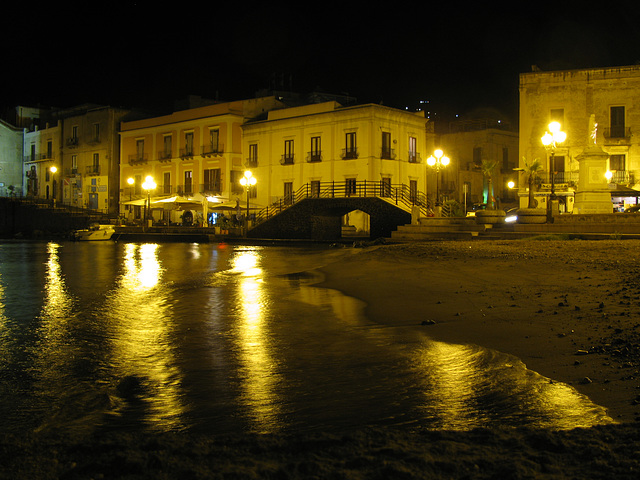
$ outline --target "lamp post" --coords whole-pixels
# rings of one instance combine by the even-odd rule
[[[157,185],[156,184],[152,176],[148,175],[145,179],[145,182],[142,183],[142,187],[147,193],[147,199],[145,213],[145,224],[149,224],[147,222],[150,216],[150,191],[155,189]]]
[[[551,177],[551,190],[549,200],[547,207],[547,222],[550,223],[553,221],[552,203],[556,200],[555,189],[555,151],[558,144],[563,143],[566,139],[566,133],[561,130],[561,126],[559,122],[551,122],[548,127],[550,132],[545,132],[541,139],[542,143],[550,153],[549,170]]]
[[[55,174],[57,171],[57,167],[52,165],[49,169],[52,175],[52,202],[54,207],[55,207],[56,199],[56,191]]]
[[[252,171],[246,170],[243,177],[239,181],[242,186],[246,188],[247,198],[247,213],[245,223],[245,236],[248,232],[248,228],[249,222],[248,218],[249,214],[249,205],[250,187],[256,184],[257,182],[256,178],[252,176]]]
[[[439,191],[439,177],[440,169],[445,167],[449,165],[450,161],[449,157],[445,156],[443,151],[440,149],[435,149],[434,154],[427,159],[427,164],[431,167],[436,169],[436,206],[440,206]]]

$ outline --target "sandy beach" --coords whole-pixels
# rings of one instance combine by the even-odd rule
[[[553,381],[568,383],[606,409],[616,423],[597,427],[556,431],[528,428],[478,429],[467,432],[408,430],[399,427],[346,432],[342,434],[209,436],[175,433],[151,435],[112,432],[86,438],[41,437],[35,434],[0,437],[0,478],[97,478],[248,478],[385,479],[408,478],[451,479],[487,478],[498,479],[568,478],[633,479],[640,477],[640,285],[640,240],[583,241],[519,240],[505,241],[434,242],[367,246],[322,269],[325,279],[321,285],[365,301],[367,318],[374,323],[418,329],[434,339],[454,343],[472,343],[514,355],[535,371]]]

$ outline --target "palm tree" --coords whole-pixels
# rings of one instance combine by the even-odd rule
[[[523,160],[525,167],[523,170],[526,175],[528,175],[528,184],[529,188],[528,199],[528,208],[532,209],[536,207],[536,202],[534,196],[534,186],[538,177],[539,173],[543,168],[541,163],[537,158],[530,163],[529,164],[523,156]]]
[[[492,175],[498,164],[498,160],[492,160],[482,159],[481,169],[483,174],[487,179],[487,185],[488,189],[487,198],[487,209],[494,210],[496,206],[495,205],[495,198],[493,194]]]

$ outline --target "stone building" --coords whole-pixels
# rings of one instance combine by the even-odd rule
[[[24,176],[22,166],[22,157],[23,131],[0,119],[0,196],[21,196]]]
[[[612,203],[610,211],[621,210],[627,205],[637,203],[640,192],[640,131],[640,112],[635,104],[640,97],[640,65],[618,67],[544,72],[534,67],[532,72],[520,74],[520,166],[524,168],[523,157],[530,161],[539,159],[544,166],[540,184],[535,194],[539,207],[546,208],[548,199],[553,189],[559,200],[558,211],[573,212],[576,195],[586,184],[599,186],[600,190],[610,192]],[[595,145],[604,152],[602,166],[589,168],[589,179],[580,178],[580,158],[590,145]],[[558,121],[567,136],[565,141],[557,145],[553,153],[543,145],[541,140],[551,121]],[[527,189],[525,179],[521,176],[519,193],[522,206],[526,206]],[[554,158],[554,166],[549,164]]]
[[[282,102],[274,96],[253,99],[211,104],[177,111],[167,115],[122,123],[120,137],[121,149],[120,172],[120,215],[140,219],[143,215],[144,201],[148,196],[159,197],[181,196],[186,198],[199,196],[214,196],[228,200],[242,195],[243,191],[239,181],[245,169],[241,125],[249,119],[263,115],[269,110],[283,107]],[[169,209],[156,208],[152,211],[153,219],[169,222],[178,222]],[[147,176],[153,177],[156,188],[148,192],[144,190],[143,184]]]
[[[518,179],[514,169],[518,164],[518,134],[514,131],[507,120],[498,115],[471,118],[454,122],[449,125],[449,133],[440,134],[438,144],[451,159],[451,165],[441,171],[440,190],[447,199],[455,200],[468,209],[475,203],[487,203],[489,199],[489,179],[491,183],[491,187],[498,209],[516,205],[516,191],[508,186],[508,182]],[[482,162],[493,162],[494,166],[490,179],[483,173]]]
[[[403,185],[413,195],[424,192],[428,173],[424,154],[433,148],[433,134],[428,131],[428,121],[422,112],[414,113],[374,104],[343,106],[334,100],[320,103],[270,111],[266,118],[248,122],[242,126],[243,136],[242,141],[246,167],[250,169],[258,182],[249,194],[258,205],[265,206],[280,202],[288,204],[299,189],[309,189],[311,196],[320,196],[322,188],[340,189],[341,196],[369,184],[383,189]],[[361,211],[354,211],[345,216],[343,225],[366,231],[368,216]]]

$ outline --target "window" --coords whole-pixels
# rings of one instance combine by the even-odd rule
[[[233,170],[230,172],[231,186],[231,190],[232,194],[240,194],[244,193],[244,187],[240,184],[240,180],[243,176],[243,172]]]
[[[142,139],[138,139],[140,140],[136,140],[136,160],[140,161],[144,159],[144,140]]]
[[[93,153],[92,160],[92,164],[91,166],[87,168],[87,173],[95,175],[99,175],[100,173],[100,166],[99,153]]]
[[[356,178],[349,178],[345,179],[345,195],[348,196],[355,195],[357,192],[357,187]]]
[[[258,145],[256,144],[249,144],[249,156],[247,160],[247,166],[252,167],[256,167],[258,163]]]
[[[185,135],[185,144],[184,155],[182,156],[193,156],[194,154],[194,149],[193,151],[194,143],[194,136],[193,132],[187,132]]]
[[[408,161],[411,163],[416,163],[417,159],[417,141],[416,137],[409,136],[409,156]]]
[[[221,193],[222,190],[221,185],[222,185],[221,178],[221,169],[217,168],[218,169],[205,169],[203,173],[204,173],[204,191],[213,193],[217,195]]]
[[[189,194],[193,193],[193,176],[192,171],[185,171],[184,174],[184,192],[185,194]]]
[[[311,192],[311,197],[315,198],[319,198],[320,196],[320,181],[316,180],[310,182]]]
[[[551,109],[550,112],[549,118],[549,122],[556,122],[560,123],[561,127],[564,127],[564,109]]]
[[[610,108],[610,127],[609,138],[626,138],[625,119],[625,106],[615,106]]]
[[[78,159],[77,155],[72,155],[71,158],[71,172],[72,174],[76,174],[78,169],[77,160]]]
[[[473,152],[473,167],[476,168],[480,168],[482,164],[482,161],[483,151],[482,147],[474,147]]]
[[[100,125],[99,123],[95,123],[93,126],[93,141],[95,142],[99,142],[100,140]]]
[[[219,151],[219,130],[217,129],[212,129],[209,136],[211,152],[216,153],[220,152]]]
[[[317,162],[321,161],[321,136],[315,136],[311,138],[311,147],[308,162]]]
[[[52,141],[50,140],[48,141],[47,142],[47,157],[48,159],[52,159],[53,157],[53,148]]]
[[[391,133],[389,132],[382,132],[382,143],[381,158],[384,159],[392,159],[391,144]]]
[[[284,141],[284,152],[281,163],[284,165],[289,164],[294,164],[294,140],[290,139]]]
[[[163,138],[163,150],[161,154],[161,159],[164,160],[168,160],[172,158],[172,136],[170,135],[165,135]]]
[[[347,132],[345,138],[345,149],[343,153],[343,159],[357,159],[357,153],[356,132]]]
[[[293,194],[293,182],[284,182],[284,197],[283,199],[285,204],[288,205],[292,204],[294,195]]]
[[[625,170],[625,156],[626,155],[623,154],[619,155],[611,155],[610,158],[610,167],[609,169],[613,171],[620,171]]]
[[[389,177],[382,177],[380,186],[381,190],[380,195],[386,197],[391,196],[391,178]]]
[[[142,175],[135,175],[134,190],[134,194],[139,196],[142,192],[142,188],[141,186],[143,182],[142,181]]]
[[[417,197],[418,189],[418,184],[417,180],[410,179],[409,182],[409,190],[410,200],[412,203],[416,203],[418,199]]]
[[[172,193],[171,184],[171,176],[170,172],[164,172],[163,175],[163,193],[166,194],[170,194]]]

